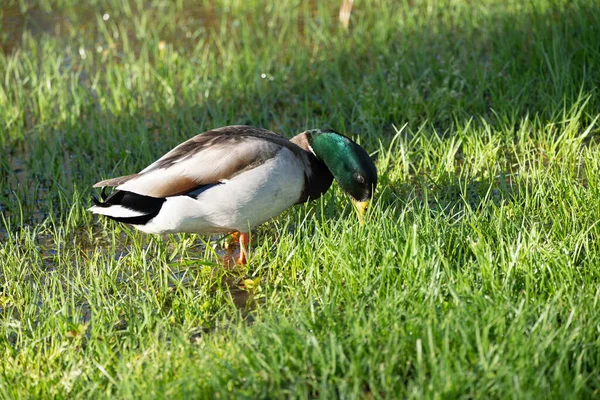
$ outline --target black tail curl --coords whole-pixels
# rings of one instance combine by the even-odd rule
[[[108,195],[106,193],[106,187],[102,187],[102,189],[100,195],[100,200],[94,195],[92,193],[91,197],[92,201],[95,206],[102,207],[107,208],[105,207],[110,207],[110,204],[104,202],[108,199]]]
[[[132,217],[121,217],[104,215],[119,222],[127,223],[137,225],[144,225],[158,214],[162,206],[166,199],[142,195],[127,191],[117,190],[109,195],[106,194],[106,187],[103,187],[100,196],[100,200],[92,194],[92,201],[96,207],[109,208],[113,206],[120,206],[143,214],[143,215]]]

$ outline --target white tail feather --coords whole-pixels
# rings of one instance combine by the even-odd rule
[[[112,217],[129,218],[133,217],[137,217],[145,215],[144,213],[137,211],[118,205],[112,205],[109,207],[105,207],[93,206],[87,210],[95,214],[103,215]]]

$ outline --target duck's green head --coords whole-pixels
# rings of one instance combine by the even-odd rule
[[[352,197],[360,214],[364,213],[377,184],[377,170],[372,160],[364,149],[346,136],[331,130],[316,130],[309,131],[308,142],[312,151],[318,159],[324,162],[342,189]]]

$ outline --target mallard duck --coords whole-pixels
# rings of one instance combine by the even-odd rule
[[[143,232],[157,234],[186,232],[201,234],[217,234],[239,232],[240,254],[237,263],[245,264],[248,245],[248,232],[253,228],[277,216],[289,207],[318,198],[329,189],[334,178],[355,203],[359,215],[363,215],[377,183],[377,169],[364,149],[347,137],[332,130],[313,129],[301,133],[289,140],[280,135],[261,128],[237,125],[214,129],[198,135],[178,145],[159,159],[138,173],[100,181],[93,186],[102,188],[101,200],[92,197],[94,205],[89,211],[132,225]],[[114,191],[107,197],[104,193],[105,187],[115,187]]]

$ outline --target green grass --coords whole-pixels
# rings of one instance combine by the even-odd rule
[[[167,398],[308,398],[591,398],[600,396],[600,149],[599,144],[600,8],[595,0],[542,0],[428,1],[364,0],[355,2],[348,33],[339,27],[336,2],[205,1],[193,6],[186,1],[97,0],[86,7],[72,0],[13,1],[0,9],[0,186],[0,398]],[[317,202],[293,209],[255,231],[251,259],[245,270],[227,270],[217,264],[225,239],[189,235],[154,237],[88,214],[91,185],[102,178],[136,172],[178,143],[204,130],[237,122],[259,126],[290,135],[312,127],[332,127],[357,139],[372,153],[381,175],[375,203],[364,226],[357,224],[348,200],[337,186]]]

